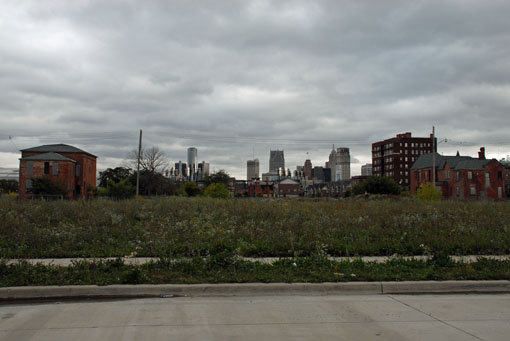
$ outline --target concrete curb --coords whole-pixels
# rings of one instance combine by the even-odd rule
[[[442,282],[430,281],[404,282],[359,282],[337,283],[294,283],[290,284],[280,283],[212,284],[182,285],[121,285],[99,286],[88,285],[80,286],[46,286],[24,287],[10,287],[0,288],[0,300],[69,299],[92,298],[126,298],[149,297],[169,297],[190,296],[194,297],[235,296],[285,296],[300,295],[304,296],[325,295],[368,295],[397,294],[444,294],[467,293],[510,293],[510,281],[503,280],[501,281],[446,281]]]

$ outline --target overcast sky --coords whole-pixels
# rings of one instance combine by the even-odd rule
[[[437,149],[446,155],[460,150],[461,154],[475,156],[480,146],[485,146],[489,157],[503,158],[510,153],[510,1],[449,0],[401,1],[219,1],[43,1],[1,0],[0,5],[0,167],[18,167],[19,149],[52,143],[71,144],[98,156],[98,169],[121,165],[130,150],[137,148],[139,129],[143,129],[144,146],[158,145],[171,163],[185,159],[188,146],[198,147],[198,158],[210,163],[212,170],[224,169],[241,180],[246,177],[246,161],[254,156],[260,160],[261,172],[268,171],[269,149],[284,149],[287,167],[293,170],[309,157],[314,165],[323,166],[333,146],[351,148],[351,174],[360,174],[360,166],[371,161],[371,143],[409,131],[415,136],[428,136],[434,124],[439,139],[448,138]]]

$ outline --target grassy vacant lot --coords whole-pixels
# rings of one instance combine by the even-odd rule
[[[231,255],[248,256],[289,256],[293,257],[330,255],[337,256],[369,255],[474,254],[510,254],[510,203],[474,203],[454,202],[420,203],[409,200],[351,201],[328,200],[318,201],[237,200],[171,198],[167,199],[116,202],[103,200],[51,202],[38,201],[22,203],[10,201],[0,201],[0,258],[87,257],[125,256],[192,257],[212,256],[226,252]]]

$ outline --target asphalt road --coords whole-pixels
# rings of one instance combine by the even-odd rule
[[[460,340],[510,340],[510,294],[493,295],[419,295],[308,296],[228,297],[186,297],[66,302],[52,302],[24,304],[0,304],[0,340],[7,340],[232,340]]]

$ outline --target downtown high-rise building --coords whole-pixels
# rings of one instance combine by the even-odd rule
[[[276,150],[271,150],[270,152],[269,167],[269,172],[272,172],[277,173],[282,170],[285,171],[285,166],[284,151]]]
[[[312,179],[312,164],[310,159],[306,159],[303,168],[304,175],[305,175],[307,179]]]
[[[255,160],[248,160],[247,163],[247,179],[248,181],[259,178],[259,160],[257,159],[253,159]]]
[[[209,177],[209,167],[210,169],[209,163],[207,163],[204,161],[198,164],[198,166],[196,180],[203,181],[205,180],[208,175]]]
[[[361,168],[361,176],[372,176],[372,164],[368,163],[369,164],[362,165]]]
[[[331,181],[346,181],[350,180],[350,153],[349,148],[340,147],[342,148],[333,149],[330,154],[329,158],[329,162],[327,162],[327,167],[331,169]]]
[[[175,163],[175,167],[173,173],[174,173],[173,175],[177,177],[187,177],[188,175],[188,171],[186,163],[181,162],[183,161],[178,161],[180,162]]]
[[[195,173],[196,174],[198,170],[197,161],[197,148],[193,147],[191,147],[187,149],[187,160],[189,175],[191,180],[196,180],[195,177]]]

